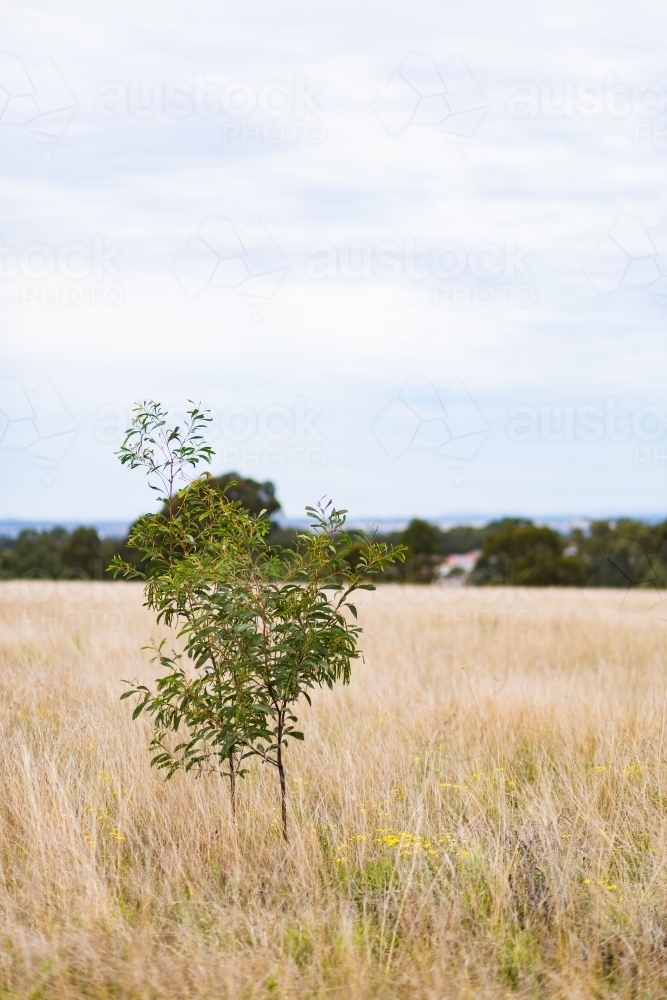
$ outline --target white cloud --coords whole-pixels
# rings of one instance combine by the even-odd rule
[[[41,85],[34,67],[56,67],[66,91],[52,83],[40,115],[69,115],[47,164],[26,125],[0,127],[6,178],[0,198],[0,237],[19,256],[37,243],[57,254],[102,234],[108,246],[120,242],[121,304],[93,303],[90,278],[79,306],[61,298],[72,281],[0,280],[3,348],[0,375],[33,386],[45,378],[56,388],[80,429],[47,491],[26,455],[1,452],[2,514],[79,517],[131,515],[146,501],[143,489],[113,458],[114,443],[96,437],[96,415],[103,402],[126,408],[134,397],[152,395],[173,401],[199,395],[217,408],[286,406],[302,396],[324,407],[325,463],[317,467],[301,458],[272,467],[262,440],[253,438],[235,461],[250,474],[274,478],[291,512],[325,492],[367,514],[443,513],[449,510],[588,512],[612,503],[620,510],[661,509],[667,472],[652,456],[638,465],[635,442],[511,448],[504,431],[512,405],[598,405],[613,396],[621,407],[664,406],[665,307],[663,254],[665,117],[641,114],[631,105],[644,81],[667,82],[660,42],[667,13],[659,4],[561,4],[558,12],[522,2],[444,8],[435,2],[316,5],[282,4],[220,9],[219,3],[145,0],[82,12],[69,0],[54,9],[41,0],[28,19],[17,4],[1,47],[16,61],[0,65],[0,85],[8,100],[35,100]],[[393,462],[378,443],[372,427],[410,378],[426,380],[441,392],[458,378],[483,416],[489,432],[456,489],[439,452],[451,440],[487,433],[482,427],[456,434],[439,412],[422,420],[418,445]],[[427,252],[448,243],[467,261],[456,279],[363,276],[364,246],[376,254],[407,242]],[[485,268],[510,236],[516,246],[534,245],[528,257],[534,278],[484,278],[471,272],[471,257]],[[587,81],[627,90],[628,113],[582,115],[576,88]],[[362,276],[314,282],[305,275],[307,251],[323,243]],[[519,119],[507,112],[510,87],[525,82],[547,87],[548,109]],[[110,81],[127,97],[126,113],[104,118],[97,103]],[[243,95],[256,106],[246,118],[221,109]],[[572,86],[572,113],[547,113]],[[220,433],[218,451],[232,462],[234,448]],[[182,256],[180,280],[171,265]]]

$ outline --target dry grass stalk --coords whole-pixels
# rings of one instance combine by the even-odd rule
[[[667,991],[666,630],[640,591],[613,615],[618,593],[565,591],[475,591],[386,587],[359,600],[366,663],[356,665],[352,687],[324,694],[305,715],[306,744],[289,752],[292,842],[282,844],[275,779],[258,765],[239,788],[238,830],[233,825],[223,781],[179,775],[167,784],[148,767],[148,727],[118,701],[123,676],[147,677],[146,655],[139,648],[155,630],[134,584],[1,584],[0,589],[0,720],[4,750],[0,770],[0,996],[53,1000],[80,998],[289,998],[326,997],[385,998],[659,996]]]

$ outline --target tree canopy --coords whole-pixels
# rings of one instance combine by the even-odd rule
[[[586,581],[585,569],[581,560],[573,555],[565,555],[566,542],[560,534],[547,526],[537,526],[529,522],[517,519],[504,521],[494,530],[490,530],[484,540],[481,556],[476,565],[472,581],[478,585],[496,584],[532,586],[583,586]]]

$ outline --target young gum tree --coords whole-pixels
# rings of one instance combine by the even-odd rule
[[[373,577],[405,554],[402,548],[391,549],[362,531],[352,536],[344,529],[346,512],[329,504],[305,508],[312,519],[311,531],[298,534],[294,550],[268,545],[269,520],[263,516],[253,517],[239,501],[232,501],[204,477],[187,483],[187,470],[212,459],[213,452],[203,437],[209,414],[193,404],[184,426],[167,427],[168,413],[152,400],[135,406],[132,423],[119,452],[120,461],[131,468],[144,468],[163,505],[160,513],[142,516],[132,530],[127,544],[142,555],[139,569],[117,558],[113,564],[116,574],[145,581],[145,605],[157,613],[157,621],[174,630],[175,649],[166,638],[152,643],[153,659],[165,671],[152,688],[133,682],[121,698],[139,696],[132,718],[147,712],[153,722],[152,763],[170,777],[178,770],[215,771],[229,778],[232,810],[235,816],[236,779],[246,773],[243,764],[253,755],[276,768],[279,777],[283,836],[287,840],[287,808],[284,751],[290,739],[304,740],[295,711],[301,696],[310,704],[311,689],[350,681],[351,661],[359,657],[357,611],[349,599],[355,590],[374,590]]]

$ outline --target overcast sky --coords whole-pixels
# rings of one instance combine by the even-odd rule
[[[103,6],[65,0],[60,3],[8,3],[0,64],[1,192],[0,517],[84,520],[134,517],[151,500],[141,475],[122,468],[115,457],[134,400],[156,398],[178,411],[190,397],[212,409],[216,472],[231,470],[274,482],[288,516],[326,494],[358,516],[661,514],[667,493],[667,192],[667,72],[663,58],[667,10],[657,2],[507,2],[227,3],[136,0]]]

